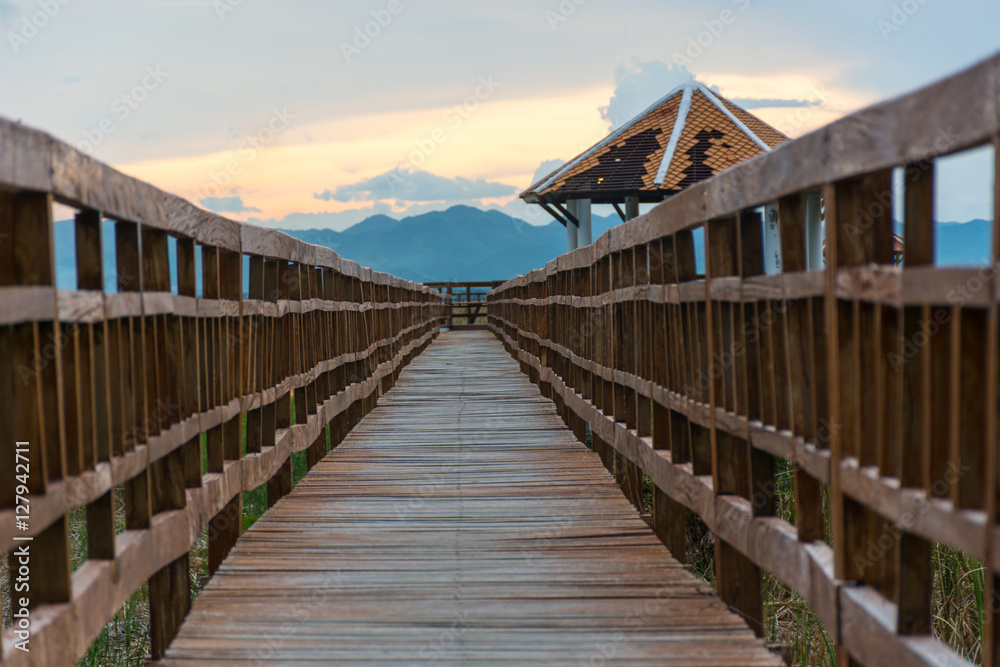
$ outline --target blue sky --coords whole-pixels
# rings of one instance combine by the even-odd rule
[[[119,168],[238,219],[267,224],[342,228],[376,212],[405,215],[462,203],[502,209],[544,224],[514,197],[543,165],[570,158],[691,75],[714,87],[794,137],[856,110],[929,83],[1000,51],[1000,4],[994,0],[861,1],[719,0],[686,3],[645,0],[511,0],[498,4],[451,0],[283,0],[0,0],[0,115],[44,129]],[[989,215],[990,154],[983,152],[943,168],[939,219],[962,220]]]

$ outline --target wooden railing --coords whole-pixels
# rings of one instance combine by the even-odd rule
[[[485,320],[485,306],[488,293],[494,288],[501,285],[503,281],[482,281],[478,282],[429,282],[424,285],[452,297],[450,302],[451,308],[447,326],[452,329],[458,329],[483,328]]]
[[[99,163],[47,135],[0,119],[0,445],[0,538],[15,581],[30,571],[30,591],[13,593],[13,627],[2,634],[3,665],[73,665],[130,595],[148,581],[152,655],[157,659],[171,640],[189,607],[188,553],[202,529],[208,526],[209,572],[214,571],[241,533],[241,494],[266,484],[269,505],[291,490],[291,454],[304,450],[310,467],[341,439],[394,383],[401,369],[436,335],[448,311],[447,298],[423,286],[379,273],[277,232],[229,221]],[[56,290],[52,210],[54,200],[75,208],[76,291]],[[77,506],[86,509],[86,561],[72,573],[68,513]],[[101,230],[113,223],[118,292],[106,294]],[[115,489],[124,486],[125,531],[115,534]],[[17,648],[25,612],[30,620],[30,653]]]
[[[932,546],[939,541],[985,563],[984,664],[999,664],[1000,530],[998,524],[997,347],[1000,176],[996,176],[992,264],[979,268],[940,268],[933,266],[935,158],[992,142],[1000,154],[1000,61],[999,56],[947,80],[898,100],[867,109],[686,190],[648,213],[492,292],[488,307],[491,326],[582,441],[587,437],[636,503],[642,471],[655,485],[654,527],[677,558],[685,558],[685,509],[695,511],[714,533],[718,593],[762,633],[761,570],[767,570],[804,598],[838,646],[844,664],[893,665],[968,665],[932,636]],[[905,169],[905,264],[893,267],[892,169]],[[807,271],[806,208],[821,203],[825,220],[826,266]],[[780,273],[766,276],[760,206],[776,206],[780,226]],[[774,470],[778,457],[794,468],[793,523],[777,517]],[[705,233],[705,252],[697,259],[694,233]]]

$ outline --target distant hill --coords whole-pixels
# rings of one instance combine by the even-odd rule
[[[342,256],[384,272],[420,282],[463,281],[481,281],[510,278],[540,267],[566,250],[566,229],[555,221],[545,226],[533,226],[495,210],[486,211],[466,206],[456,206],[443,211],[438,211],[396,220],[384,215],[373,216],[341,232],[330,230],[282,230],[302,240],[331,248]],[[620,221],[617,217],[594,216],[592,223],[595,238]]]
[[[935,263],[941,265],[982,265],[990,263],[992,251],[992,221],[977,219],[965,223],[953,222],[938,222],[935,227]]]
[[[555,221],[545,226],[533,226],[495,210],[486,211],[466,206],[456,206],[449,209],[396,220],[384,215],[373,216],[341,232],[328,229],[285,230],[288,234],[308,242],[329,247],[342,256],[382,271],[419,282],[502,280],[539,268],[565,251],[566,238],[565,229]],[[943,222],[935,226],[936,263],[940,265],[982,265],[988,263],[991,251],[992,222],[978,219],[963,223]],[[57,281],[62,289],[75,289],[75,260],[72,242],[73,226],[71,221],[56,222]],[[114,291],[114,242],[112,226],[106,223],[104,230],[106,289]],[[620,221],[617,216],[593,217],[593,234],[595,239]],[[701,235],[696,236],[696,247],[701,250]],[[171,243],[171,265],[175,261]]]
[[[532,226],[497,211],[485,211],[465,206],[456,206],[446,210],[397,220],[383,215],[373,216],[340,233],[330,230],[285,230],[288,234],[309,242],[330,247],[343,256],[380,270],[413,280],[425,282],[507,279],[539,267],[566,251],[565,228],[555,221],[545,226]],[[936,263],[940,265],[980,265],[990,263],[992,222],[978,219],[963,223],[942,221],[935,226]],[[621,221],[617,216],[593,216],[593,235],[595,239]],[[702,235],[696,234],[696,252],[701,253]],[[897,233],[902,231],[902,223],[896,223]]]

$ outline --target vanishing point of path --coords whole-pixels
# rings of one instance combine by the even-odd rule
[[[248,531],[201,593],[161,666],[226,665],[517,665],[628,666],[677,665],[730,667],[783,664],[709,589],[674,560],[628,502],[595,455],[579,443],[498,342],[487,332],[445,332],[405,370],[396,386],[306,478]]]

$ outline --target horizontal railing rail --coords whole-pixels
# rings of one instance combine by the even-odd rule
[[[1000,157],[992,188],[996,209],[990,266],[974,268],[934,267],[935,160],[966,149],[992,144],[1000,156],[1000,61],[999,55],[963,73],[900,99],[861,111],[684,191],[635,220],[613,229],[593,243],[499,287],[489,296],[489,324],[582,441],[588,437],[633,500],[639,502],[641,471],[654,485],[654,526],[676,558],[686,558],[686,510],[696,512],[715,535],[715,571],[719,595],[763,633],[761,570],[769,572],[803,598],[838,645],[844,664],[961,665],[970,664],[932,636],[932,550],[938,542],[980,559],[986,568],[983,624],[985,664],[996,665],[1000,600],[1000,527],[997,523],[997,350]],[[894,267],[892,171],[903,169],[905,262]],[[794,472],[793,512],[779,516],[774,466],[781,458]],[[775,211],[780,238],[780,268],[765,253],[766,231],[759,207]],[[807,254],[808,218],[825,219],[825,265]]]
[[[451,296],[449,320],[449,328],[456,329],[483,328],[485,321],[487,298],[490,291],[500,285],[504,281],[496,281],[460,282],[433,282],[425,283],[426,286]]]
[[[266,485],[269,506],[292,489],[291,454],[305,450],[308,468],[318,461],[395,382],[401,369],[436,336],[448,313],[448,298],[430,288],[374,271],[281,233],[231,221],[103,165],[44,133],[0,119],[0,351],[0,537],[14,576],[30,572],[30,590],[11,596],[14,625],[1,638],[3,665],[74,665],[130,595],[148,582],[152,658],[161,657],[190,606],[188,554],[200,533],[208,528],[208,572],[214,572],[242,531],[242,493]],[[74,207],[76,290],[56,289],[53,202]],[[85,516],[86,560],[73,572],[71,562],[70,511],[82,507]],[[112,248],[102,247],[102,228],[112,224],[117,291],[106,292],[104,270]],[[116,530],[116,498],[124,498],[125,530]],[[21,622],[22,612],[30,617],[30,645]]]

